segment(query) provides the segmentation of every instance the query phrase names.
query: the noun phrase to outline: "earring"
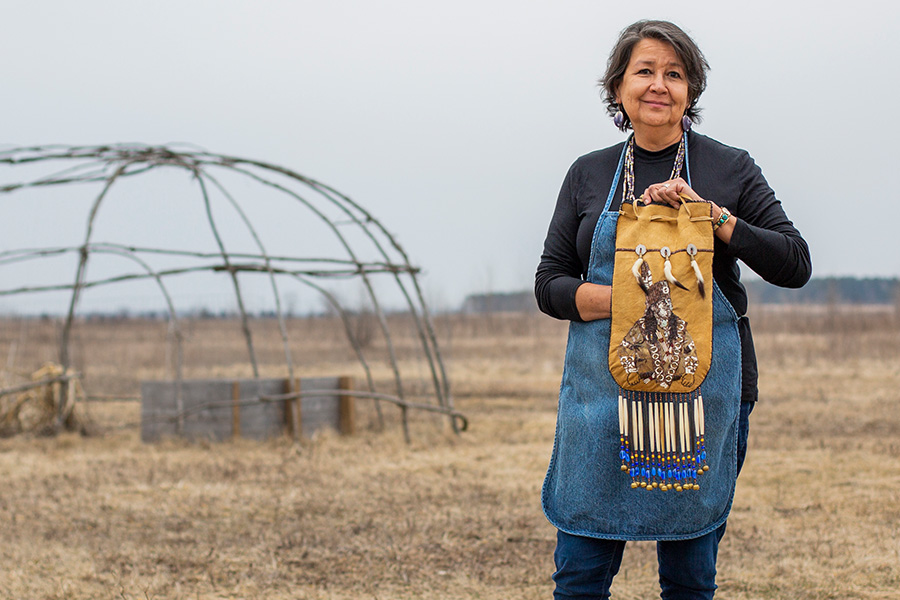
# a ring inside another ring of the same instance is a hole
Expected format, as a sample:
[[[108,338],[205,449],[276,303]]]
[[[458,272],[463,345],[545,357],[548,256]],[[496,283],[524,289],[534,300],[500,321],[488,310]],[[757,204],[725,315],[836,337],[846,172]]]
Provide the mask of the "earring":
[[[687,132],[691,130],[693,123],[693,122],[689,116],[685,115],[684,115],[682,119],[682,127],[683,131]]]
[[[625,123],[625,116],[621,109],[615,113],[613,121],[615,126],[620,129],[622,129]]]

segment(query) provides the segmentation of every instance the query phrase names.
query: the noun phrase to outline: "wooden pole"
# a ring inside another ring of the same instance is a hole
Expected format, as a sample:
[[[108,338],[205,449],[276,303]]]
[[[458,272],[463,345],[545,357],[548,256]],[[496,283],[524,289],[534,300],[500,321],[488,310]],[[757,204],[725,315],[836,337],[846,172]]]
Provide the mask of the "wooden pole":
[[[294,441],[299,441],[302,437],[302,422],[301,397],[296,397],[285,401],[284,406],[285,421],[287,424],[287,428]],[[291,394],[298,394],[301,390],[301,382],[300,378],[286,378],[284,384],[286,393]]]
[[[339,430],[342,435],[352,435],[355,431],[355,401],[353,396],[349,395],[341,395],[339,398]],[[343,376],[339,378],[338,386],[340,390],[352,391],[354,386],[353,378],[348,376]]]
[[[292,401],[289,400],[284,402],[283,407],[283,418],[287,433],[289,433],[296,441],[296,432],[293,423],[293,412]],[[283,392],[286,394],[292,394],[293,392],[292,378],[286,378],[283,382]]]
[[[240,403],[240,381],[232,381],[232,437],[236,439],[241,437],[241,426]]]

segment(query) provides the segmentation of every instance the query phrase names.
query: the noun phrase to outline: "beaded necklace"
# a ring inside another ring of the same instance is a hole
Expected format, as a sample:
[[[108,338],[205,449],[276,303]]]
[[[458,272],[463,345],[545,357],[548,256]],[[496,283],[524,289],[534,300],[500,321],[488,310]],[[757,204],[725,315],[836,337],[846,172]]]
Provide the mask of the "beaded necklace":
[[[634,190],[634,136],[632,135],[628,142],[624,161],[625,181],[623,188],[623,203],[635,203]],[[670,180],[679,177],[683,166],[685,154],[685,146],[686,136],[683,135],[677,151],[676,157],[671,174]]]

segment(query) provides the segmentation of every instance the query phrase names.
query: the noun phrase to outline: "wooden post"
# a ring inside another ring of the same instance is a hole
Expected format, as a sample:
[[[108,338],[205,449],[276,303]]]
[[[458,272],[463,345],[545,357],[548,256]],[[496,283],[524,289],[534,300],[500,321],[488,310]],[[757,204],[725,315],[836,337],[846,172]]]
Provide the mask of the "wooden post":
[[[283,417],[287,432],[296,440],[296,432],[293,425],[293,400],[286,400],[283,405]],[[283,382],[283,393],[293,393],[293,386],[290,378],[286,378]]]
[[[355,431],[355,408],[354,397],[347,395],[341,395],[339,398],[339,430],[342,435],[352,435]],[[352,377],[346,376],[339,377],[338,388],[341,390],[352,390],[354,386]]]
[[[232,437],[236,439],[241,437],[241,430],[240,399],[240,381],[232,381]]]
[[[294,400],[294,425],[297,437],[297,439],[303,438],[303,427],[302,429],[303,422],[302,399],[299,397]],[[294,378],[294,387],[296,392],[299,393],[302,391],[301,378]]]
[[[301,399],[299,397],[285,401],[284,408],[285,422],[286,420],[288,430],[295,441],[299,441],[302,436],[302,420]],[[289,377],[284,383],[286,393],[299,393],[301,389],[301,380],[298,378],[294,378],[293,383]]]
[[[68,398],[67,397],[67,387],[62,386],[58,382],[50,385],[50,397],[56,401],[57,414],[56,425],[56,431],[58,432],[63,430],[65,426],[65,409]]]

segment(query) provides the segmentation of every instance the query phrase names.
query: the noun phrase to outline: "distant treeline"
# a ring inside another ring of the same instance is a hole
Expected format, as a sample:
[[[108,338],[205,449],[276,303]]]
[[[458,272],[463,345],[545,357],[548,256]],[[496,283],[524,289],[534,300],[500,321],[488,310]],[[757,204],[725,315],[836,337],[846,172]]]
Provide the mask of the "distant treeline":
[[[801,289],[787,289],[774,286],[761,280],[744,282],[751,303],[760,304],[889,304],[900,303],[900,278],[872,278],[831,277],[813,279]],[[475,294],[467,296],[461,308],[462,313],[508,312],[536,311],[537,307],[533,292],[529,290],[520,292]]]
[[[498,312],[526,312],[538,310],[534,294],[531,290],[527,291],[502,293],[473,294],[466,297],[461,308],[461,312],[468,314]]]
[[[873,278],[829,277],[813,279],[801,289],[786,289],[777,287],[760,280],[744,281],[751,304],[793,304],[900,305],[900,278]],[[532,290],[514,292],[474,294],[467,296],[458,311],[445,311],[472,314],[498,312],[536,312],[538,308]],[[79,314],[79,318],[91,321],[110,321],[135,319],[146,320],[166,320],[170,317],[165,310],[151,310],[137,311],[124,308],[112,312],[95,311]],[[226,320],[239,318],[239,314],[233,310],[214,311],[206,308],[197,308],[179,313],[178,318],[207,320],[216,319]],[[278,316],[273,310],[250,312],[251,317],[262,319],[273,319]],[[335,317],[330,313],[315,313],[300,315],[287,313],[286,318]],[[24,316],[24,318],[56,319],[65,316],[60,313]],[[402,314],[406,311],[388,310],[386,314]],[[13,313],[1,317],[23,318]],[[348,315],[353,318],[359,315],[352,311]]]
[[[892,304],[900,302],[900,278],[872,278],[830,277],[828,278],[814,278],[805,287],[798,289],[787,289],[777,287],[760,280],[745,283],[750,300],[754,303],[781,304]]]

